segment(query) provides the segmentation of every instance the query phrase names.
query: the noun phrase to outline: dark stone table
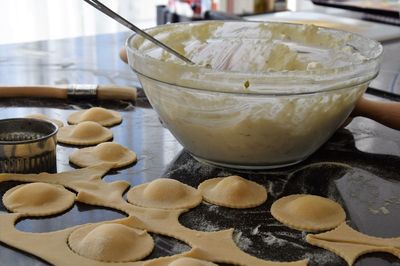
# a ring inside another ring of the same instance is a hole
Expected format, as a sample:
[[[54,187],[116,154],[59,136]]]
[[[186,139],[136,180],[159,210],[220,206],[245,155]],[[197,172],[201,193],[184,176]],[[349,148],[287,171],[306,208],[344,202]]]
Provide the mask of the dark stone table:
[[[138,153],[138,161],[135,165],[113,172],[105,177],[105,181],[125,180],[135,185],[161,177],[175,178],[194,187],[207,178],[238,174],[269,187],[269,200],[259,207],[245,210],[234,210],[204,203],[181,216],[181,224],[198,230],[213,231],[233,227],[235,231],[235,240],[240,248],[258,257],[271,260],[295,260],[308,257],[311,265],[347,265],[341,258],[328,251],[308,245],[304,240],[305,233],[287,228],[272,218],[268,210],[274,200],[285,195],[297,193],[310,193],[331,198],[341,203],[346,209],[349,224],[360,231],[374,236],[391,237],[400,236],[400,133],[365,118],[356,118],[346,128],[338,130],[330,140],[306,161],[291,167],[267,171],[253,171],[241,172],[209,166],[198,162],[189,155],[161,123],[149,104],[143,92],[139,91],[139,97],[136,103],[120,101],[74,100],[29,99],[0,99],[0,118],[21,117],[33,113],[42,113],[66,121],[67,116],[76,109],[101,106],[118,110],[124,117],[122,124],[112,128],[115,141],[128,147]],[[110,35],[0,46],[0,83],[6,85],[88,83],[130,85],[138,85],[137,79],[128,66],[121,62],[117,55],[128,34],[121,33]],[[60,216],[21,220],[16,226],[20,231],[43,232],[58,230],[75,225],[114,219],[125,216],[115,211],[76,203],[72,209]],[[47,263],[0,243],[0,265],[42,265]],[[189,249],[186,244],[167,237],[153,234],[157,246],[149,258],[179,253]],[[400,265],[400,260],[387,254],[369,254],[359,259],[355,265]],[[57,145],[57,172],[75,169],[68,161],[68,155],[77,148]],[[368,91],[376,96],[396,100],[400,98],[398,90],[375,86],[375,90]],[[17,182],[5,182],[0,184],[0,197]],[[384,62],[383,72],[373,84],[387,84],[384,71],[388,69]],[[391,43],[389,51],[397,51],[398,46]],[[0,211],[6,211],[1,202]],[[385,58],[391,58],[390,54],[385,54]]]

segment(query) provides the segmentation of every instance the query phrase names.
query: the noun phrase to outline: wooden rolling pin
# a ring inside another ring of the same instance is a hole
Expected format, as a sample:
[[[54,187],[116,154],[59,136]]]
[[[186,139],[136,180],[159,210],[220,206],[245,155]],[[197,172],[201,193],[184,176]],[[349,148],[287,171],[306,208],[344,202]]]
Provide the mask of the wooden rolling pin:
[[[355,108],[350,116],[353,117],[361,116],[364,117],[369,118],[377,122],[394,129],[400,130],[400,102],[389,101],[373,100],[368,99],[365,97],[361,97],[357,103]]]
[[[391,102],[370,100],[365,98],[366,97],[361,97],[352,113],[350,117],[360,116],[372,119],[379,123],[397,130],[400,130],[400,102]],[[124,47],[119,50],[119,55],[122,61],[128,63],[127,53]]]
[[[49,86],[45,85],[29,86],[0,86],[0,98],[32,97],[39,98],[56,98],[60,99],[75,98],[88,98],[93,97],[102,100],[125,100],[134,101],[136,100],[137,92],[136,88],[130,87],[111,85],[74,84],[69,84],[67,85],[63,85]]]

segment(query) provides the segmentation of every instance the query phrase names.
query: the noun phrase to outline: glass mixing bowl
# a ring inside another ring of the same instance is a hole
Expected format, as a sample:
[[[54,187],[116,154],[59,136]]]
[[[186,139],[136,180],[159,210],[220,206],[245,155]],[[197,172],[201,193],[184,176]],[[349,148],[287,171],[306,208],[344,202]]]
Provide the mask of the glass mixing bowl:
[[[184,54],[188,52],[187,47],[194,43],[220,47],[227,42],[250,42],[256,45],[238,58],[232,60],[239,49],[223,49],[210,54],[211,66],[206,63],[190,65],[184,63],[156,47],[138,35],[131,36],[126,43],[129,65],[136,73],[151,104],[167,127],[188,152],[201,161],[228,167],[250,169],[274,168],[294,164],[305,159],[326,142],[352,111],[358,98],[362,95],[369,83],[378,73],[382,47],[379,43],[358,35],[331,29],[286,23],[207,21],[203,22],[169,24],[146,30],[152,35]],[[294,51],[297,59],[309,62],[299,69],[277,69],[272,67],[262,69],[252,66],[259,61],[256,48],[262,46],[266,40],[282,43],[289,47],[291,51],[284,50],[281,55],[272,50],[271,54],[278,65],[287,59],[286,55]],[[231,61],[237,61],[233,68],[226,62],[226,58]],[[216,63],[215,57],[222,58],[222,64]],[[313,34],[324,37],[318,40]],[[323,63],[325,67],[318,67]]]

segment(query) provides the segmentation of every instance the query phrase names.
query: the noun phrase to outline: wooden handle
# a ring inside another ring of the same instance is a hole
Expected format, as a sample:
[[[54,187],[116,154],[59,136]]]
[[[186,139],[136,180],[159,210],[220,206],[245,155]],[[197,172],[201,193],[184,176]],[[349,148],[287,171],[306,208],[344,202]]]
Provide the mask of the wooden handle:
[[[121,47],[121,49],[119,49],[119,58],[121,58],[121,60],[128,64],[128,53],[127,55],[125,47]]]
[[[27,97],[48,98],[52,98],[67,99],[67,88],[64,86],[57,86],[51,87],[47,86],[43,86],[37,85],[39,86],[0,86],[0,98],[6,98]]]
[[[98,99],[109,100],[124,100],[135,101],[136,99],[137,93],[137,89],[133,87],[126,87],[120,86],[116,87],[115,85],[102,85],[97,88],[97,97]]]
[[[120,58],[123,62],[128,63],[128,59],[127,54],[125,47],[122,47],[119,52],[119,56]]]
[[[384,125],[397,130],[400,130],[400,102],[390,102],[371,100],[362,97],[358,102],[351,116],[361,116],[369,118],[374,120]]]

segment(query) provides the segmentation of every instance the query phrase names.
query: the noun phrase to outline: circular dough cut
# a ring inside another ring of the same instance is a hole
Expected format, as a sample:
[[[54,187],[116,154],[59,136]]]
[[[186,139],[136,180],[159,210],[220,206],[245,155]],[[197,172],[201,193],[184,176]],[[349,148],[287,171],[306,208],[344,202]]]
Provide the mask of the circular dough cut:
[[[203,260],[201,260],[193,258],[185,257],[181,257],[183,258],[179,258],[169,263],[167,266],[216,266],[218,265],[211,262]]]
[[[103,126],[112,126],[121,123],[122,119],[122,116],[117,112],[113,110],[109,110],[101,107],[92,107],[92,108],[85,110],[78,111],[71,114],[68,118],[68,123],[71,124],[78,124],[85,121],[91,121],[96,122],[102,125]]]
[[[151,236],[145,231],[137,229],[118,223],[105,223],[103,224],[95,224],[83,226],[72,232],[68,239],[68,243],[71,249],[76,253],[84,257],[99,261],[108,262],[121,262],[136,261],[146,257],[151,253],[154,247],[154,242]]]
[[[64,186],[38,182],[39,183],[33,183],[18,185],[7,191],[3,196],[3,202],[5,207],[10,211],[24,214],[32,216],[44,216],[57,214],[67,210],[74,204],[75,198],[75,194],[62,187]]]
[[[136,161],[137,157],[135,153],[121,145],[113,142],[105,142],[98,145],[94,147],[89,147],[77,150],[70,155],[69,158],[70,162],[81,167],[86,167],[106,162],[107,163],[111,162],[115,164],[113,168],[118,168],[126,166]]]
[[[58,126],[60,128],[64,126],[64,123],[61,121],[57,119],[50,118],[47,116],[43,114],[31,114],[33,115],[29,115],[25,117],[28,118],[40,119],[52,122]]]
[[[201,192],[205,201],[221,206],[233,208],[249,208],[259,206],[267,200],[267,191],[264,186],[258,184],[252,181],[250,181],[239,176],[230,176],[226,177],[220,177],[207,180],[201,183],[198,188]]]
[[[271,213],[274,218],[291,228],[299,230],[316,231],[328,230],[336,227],[345,221],[346,215],[342,207],[337,203],[329,199],[315,195],[301,194],[296,194],[281,198],[273,203],[271,207]]]
[[[177,209],[192,208],[201,203],[202,197],[199,191],[192,187],[173,179],[164,178],[160,178],[151,182],[139,185],[134,187],[128,191],[127,196],[128,201],[133,204],[144,207],[164,209]]]
[[[113,135],[112,131],[106,128],[95,122],[90,121],[86,121],[81,123],[77,125],[66,126],[59,129],[57,136],[58,142],[73,145],[94,145],[112,139]]]

